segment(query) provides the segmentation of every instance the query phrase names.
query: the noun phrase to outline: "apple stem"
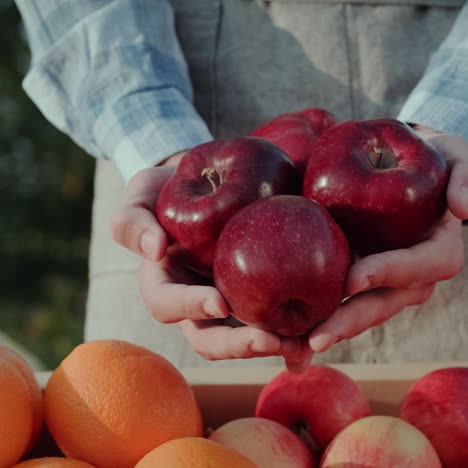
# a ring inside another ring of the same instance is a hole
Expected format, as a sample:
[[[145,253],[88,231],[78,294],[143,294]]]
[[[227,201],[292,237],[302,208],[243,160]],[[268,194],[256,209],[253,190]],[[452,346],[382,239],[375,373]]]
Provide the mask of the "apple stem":
[[[381,148],[375,147],[373,149],[377,159],[377,162],[376,167],[380,169],[383,167],[383,153]]]
[[[307,428],[302,425],[297,429],[297,432],[298,436],[302,439],[307,446],[314,457],[314,458],[319,459],[321,455],[321,451],[318,445],[307,430]]]
[[[202,171],[201,176],[206,177],[211,184],[214,193],[216,191],[220,184],[220,179],[219,175],[214,168],[204,168]]]
[[[398,161],[396,156],[392,150],[374,146],[371,151],[369,155],[369,162],[374,168],[379,169],[390,169],[398,167]]]

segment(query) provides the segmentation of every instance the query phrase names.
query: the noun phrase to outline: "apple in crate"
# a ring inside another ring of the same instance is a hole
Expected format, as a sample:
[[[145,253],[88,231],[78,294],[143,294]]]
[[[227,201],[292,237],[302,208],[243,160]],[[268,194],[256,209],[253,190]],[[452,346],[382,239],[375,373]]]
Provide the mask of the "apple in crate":
[[[423,432],[431,442],[438,454],[445,468],[468,468],[468,368],[462,367],[451,367],[438,369],[427,374],[416,381],[410,388],[403,401],[400,412],[400,417],[412,424]]]
[[[425,435],[413,426],[399,418],[388,416],[368,416],[354,422],[341,431],[330,444],[322,458],[320,468],[426,468],[443,468],[435,450]]]
[[[306,444],[294,433],[279,423],[268,419],[253,417],[235,419],[226,423],[214,431],[209,437],[211,439],[240,452],[260,467],[281,468],[314,468],[315,464],[313,456]]]
[[[371,414],[370,406],[365,395],[355,381],[342,372],[332,367],[321,365],[310,365],[303,373],[298,374],[285,370],[280,373],[264,386],[259,395],[256,404],[255,415],[277,421],[297,433],[311,445],[316,447],[315,452],[321,454],[338,432],[356,420]]]
[[[362,256],[383,251],[409,247],[428,238],[446,210],[446,190],[449,174],[448,165],[443,156],[431,145],[422,140],[408,125],[393,119],[374,119],[358,121],[349,121],[336,124],[319,137],[313,146],[313,156],[309,161],[303,184],[304,195],[327,207],[346,235],[353,250]]]
[[[282,114],[270,120],[254,130],[251,135],[269,140],[284,150],[297,166],[302,175],[305,173],[308,161],[312,153],[311,146],[319,136],[330,127],[337,123],[337,119],[333,114],[326,110],[321,108],[308,108],[301,110]]]
[[[228,303],[235,318],[245,324],[285,336],[299,336],[311,330],[313,326],[326,319],[336,310],[344,297],[344,282],[351,264],[350,250],[345,236],[324,207],[301,196],[287,195],[277,195],[255,201],[237,212],[226,224],[217,242],[213,265],[214,283]]]
[[[300,178],[297,169],[285,152],[270,142],[257,138],[246,137],[227,141],[219,140],[199,145],[187,152],[178,164],[177,169],[161,190],[156,206],[157,219],[168,234],[171,240],[176,242],[183,248],[188,265],[210,275],[214,248],[220,232],[230,217],[241,208],[258,199],[282,193],[300,193]]]

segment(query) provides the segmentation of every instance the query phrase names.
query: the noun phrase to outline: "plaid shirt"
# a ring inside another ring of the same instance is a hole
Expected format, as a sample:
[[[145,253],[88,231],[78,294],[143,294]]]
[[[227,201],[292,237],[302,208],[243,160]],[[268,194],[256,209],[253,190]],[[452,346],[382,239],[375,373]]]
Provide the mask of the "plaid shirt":
[[[176,37],[172,10],[167,0],[17,0],[16,4],[22,16],[31,49],[31,65],[23,84],[25,90],[47,119],[93,156],[112,159],[127,182],[140,169],[153,166],[172,154],[213,139],[207,127],[192,105],[192,92],[187,66]]]
[[[174,27],[173,12],[167,0],[16,0],[26,29],[32,56],[31,66],[23,83],[24,89],[49,120],[93,156],[112,159],[127,182],[140,169],[155,165],[170,155],[212,139],[209,130],[192,105],[192,91],[186,63],[178,43]],[[444,131],[461,135],[468,139],[468,16],[468,5],[465,5],[448,37],[434,54],[422,79],[409,97],[398,118],[405,121],[420,123]]]
[[[461,136],[468,140],[468,3],[466,1],[449,34],[440,46],[434,53],[423,76],[407,100],[398,117],[402,121],[417,123],[443,131]]]

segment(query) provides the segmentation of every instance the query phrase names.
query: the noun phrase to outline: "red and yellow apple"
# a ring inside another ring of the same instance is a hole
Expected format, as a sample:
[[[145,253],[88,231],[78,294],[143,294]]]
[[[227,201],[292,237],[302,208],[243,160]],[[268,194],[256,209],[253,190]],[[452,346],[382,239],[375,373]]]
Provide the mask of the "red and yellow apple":
[[[235,419],[226,423],[214,431],[209,437],[211,439],[240,452],[260,467],[283,468],[314,468],[315,464],[313,456],[304,442],[295,434],[287,428],[276,422],[268,419],[253,417]]]
[[[354,422],[341,431],[330,444],[322,458],[319,468],[439,468],[443,467],[433,447],[425,435],[413,426],[399,418],[388,416],[368,416]]]

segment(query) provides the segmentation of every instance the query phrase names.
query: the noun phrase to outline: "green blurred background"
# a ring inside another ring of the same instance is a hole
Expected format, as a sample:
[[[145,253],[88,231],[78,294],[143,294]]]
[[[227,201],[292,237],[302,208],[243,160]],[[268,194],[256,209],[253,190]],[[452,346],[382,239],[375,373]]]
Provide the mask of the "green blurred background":
[[[0,42],[2,46],[0,65],[0,206],[1,219],[0,240],[0,330],[33,353],[49,368],[53,368],[82,338],[87,288],[88,254],[93,189],[94,159],[82,151],[66,136],[53,127],[42,115],[22,89],[21,83],[29,65],[29,51],[18,11],[13,0],[0,0]]]

